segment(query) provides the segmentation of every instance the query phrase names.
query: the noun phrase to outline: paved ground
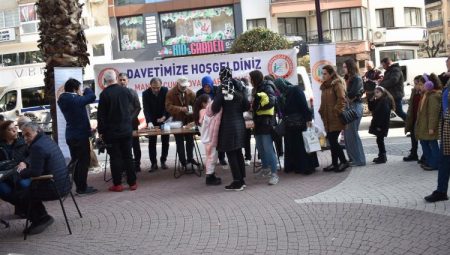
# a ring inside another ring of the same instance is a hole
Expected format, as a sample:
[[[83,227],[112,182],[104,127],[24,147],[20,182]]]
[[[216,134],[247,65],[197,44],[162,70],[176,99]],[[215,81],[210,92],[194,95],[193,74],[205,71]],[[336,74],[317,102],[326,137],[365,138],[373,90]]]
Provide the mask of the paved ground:
[[[264,180],[256,180],[248,167],[247,189],[242,192],[224,192],[223,186],[205,187],[204,178],[188,175],[174,180],[171,170],[159,170],[154,173],[140,172],[139,177],[139,190],[114,193],[106,191],[110,183],[104,183],[102,172],[89,175],[89,182],[102,190],[97,195],[76,198],[83,213],[83,218],[79,218],[70,199],[65,202],[74,234],[69,236],[58,203],[46,202],[48,210],[55,218],[55,223],[46,232],[23,242],[21,234],[24,224],[24,220],[10,219],[11,207],[4,204],[0,205],[0,215],[11,220],[11,229],[0,229],[0,254],[16,253],[21,254],[450,254],[450,202],[427,204],[421,199],[435,188],[437,172],[424,172],[414,163],[403,163],[400,156],[405,155],[409,148],[409,139],[402,137],[401,129],[395,129],[391,133],[387,147],[390,155],[386,165],[371,165],[355,168],[343,173],[325,173],[320,170],[313,175],[281,174],[279,185],[269,187]],[[376,152],[375,140],[362,131],[366,152],[370,161]],[[230,180],[229,170],[218,167],[218,172],[227,185]],[[330,163],[329,152],[319,153],[322,168]],[[144,168],[150,167],[146,159]]]

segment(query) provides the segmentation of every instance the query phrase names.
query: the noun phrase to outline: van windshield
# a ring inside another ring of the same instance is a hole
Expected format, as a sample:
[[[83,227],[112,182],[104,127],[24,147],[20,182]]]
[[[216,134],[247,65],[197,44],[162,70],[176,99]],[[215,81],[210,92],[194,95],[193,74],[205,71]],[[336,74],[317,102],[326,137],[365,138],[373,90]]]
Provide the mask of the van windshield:
[[[0,100],[0,112],[10,111],[11,110],[15,109],[17,101],[17,92],[18,91],[14,90],[6,93]]]
[[[22,100],[23,108],[34,107],[38,106],[49,105],[49,103],[47,99],[46,101],[45,94],[45,88],[43,87],[36,87],[38,88],[34,88],[22,89]]]

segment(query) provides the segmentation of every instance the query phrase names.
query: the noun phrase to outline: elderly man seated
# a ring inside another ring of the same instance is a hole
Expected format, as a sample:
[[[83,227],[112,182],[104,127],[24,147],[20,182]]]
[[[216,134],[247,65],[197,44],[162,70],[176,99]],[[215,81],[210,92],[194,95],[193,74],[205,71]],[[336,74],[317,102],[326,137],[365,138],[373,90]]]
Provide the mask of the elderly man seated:
[[[39,130],[38,125],[32,122],[23,124],[22,129],[24,138],[29,147],[29,155],[26,162],[20,162],[17,168],[20,178],[24,179],[44,175],[52,174],[56,185],[59,195],[63,196],[68,194],[71,188],[68,170],[63,154],[57,144],[49,137]],[[33,184],[27,189],[15,191],[11,196],[10,203],[21,208],[27,208],[32,197],[30,212],[30,217],[31,225],[25,230],[29,235],[38,234],[42,232],[54,222],[53,218],[47,212],[42,202],[45,201],[58,199],[58,195],[54,190],[51,183],[43,181]]]

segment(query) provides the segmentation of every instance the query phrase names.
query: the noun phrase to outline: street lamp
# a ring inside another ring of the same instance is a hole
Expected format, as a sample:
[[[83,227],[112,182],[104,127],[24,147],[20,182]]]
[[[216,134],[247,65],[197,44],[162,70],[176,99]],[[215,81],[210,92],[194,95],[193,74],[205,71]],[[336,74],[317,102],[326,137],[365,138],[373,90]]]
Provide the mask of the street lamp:
[[[318,39],[318,43],[323,43],[323,37],[322,24],[321,15],[320,0],[315,0],[316,16],[317,21]]]

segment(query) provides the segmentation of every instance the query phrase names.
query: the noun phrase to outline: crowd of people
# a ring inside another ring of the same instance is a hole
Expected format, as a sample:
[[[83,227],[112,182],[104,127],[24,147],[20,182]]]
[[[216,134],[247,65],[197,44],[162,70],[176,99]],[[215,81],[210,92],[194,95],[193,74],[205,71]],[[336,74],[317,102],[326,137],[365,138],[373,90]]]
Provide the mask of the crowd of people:
[[[250,145],[252,132],[256,141],[257,155],[261,163],[255,178],[267,178],[269,186],[279,184],[279,157],[284,157],[284,171],[308,175],[314,173],[319,164],[316,152],[307,153],[302,133],[313,126],[314,117],[300,86],[291,84],[285,79],[266,76],[259,70],[250,71],[249,78],[235,79],[230,68],[226,67],[219,70],[220,84],[215,85],[210,75],[202,78],[202,88],[196,93],[190,89],[190,81],[185,77],[179,77],[176,86],[170,89],[163,87],[161,79],[152,77],[149,88],[142,94],[143,110],[148,129],[164,125],[169,119],[187,125],[193,122],[198,127],[206,156],[206,185],[222,185],[222,179],[215,173],[216,165],[229,165],[233,181],[224,189],[240,191],[246,188],[246,169],[252,158]],[[411,152],[403,161],[417,161],[425,171],[439,170],[437,189],[424,199],[430,203],[448,199],[447,195],[450,166],[450,125],[449,96],[450,58],[446,59],[448,71],[438,76],[433,73],[417,75],[407,114],[403,111],[402,102],[404,96],[403,77],[399,66],[387,58],[382,60],[384,75],[368,61],[366,75],[360,76],[356,61],[349,59],[343,63],[344,76],[339,76],[335,67],[327,65],[322,68],[321,101],[318,111],[323,122],[332,160],[331,165],[324,167],[323,172],[342,172],[351,167],[361,167],[367,164],[359,130],[366,100],[372,116],[369,133],[375,135],[379,152],[373,163],[382,164],[387,162],[385,139],[388,134],[392,111],[405,122],[405,132],[411,135]],[[15,122],[7,120],[0,123],[0,162],[8,161],[17,168],[17,177],[0,182],[0,198],[15,205],[15,214],[26,217],[26,207],[33,192],[30,218],[32,225],[24,231],[30,234],[40,233],[53,222],[53,218],[47,213],[42,202],[69,193],[71,185],[68,168],[59,146],[40,130],[39,126],[26,117],[20,117],[17,124],[23,135],[19,137]],[[141,171],[141,151],[138,137],[132,137],[139,125],[138,115],[142,109],[137,93],[128,87],[128,75],[110,70],[104,73],[106,88],[100,93],[97,116],[98,122],[97,132],[109,155],[113,184],[108,190],[115,192],[123,191],[122,179],[125,174],[129,190],[138,189],[136,172]],[[86,195],[97,193],[97,189],[87,184],[90,155],[90,139],[92,132],[86,107],[97,98],[89,87],[82,88],[81,82],[70,78],[64,85],[64,92],[57,101],[67,123],[65,136],[72,162],[78,162],[72,174],[77,194]],[[175,134],[176,148],[182,172],[201,166],[193,157],[194,139],[193,134]],[[150,172],[168,168],[169,135],[161,135],[162,148],[158,166],[157,155],[157,136],[149,136]],[[53,174],[59,195],[44,183],[37,187],[38,192],[31,191],[31,178],[43,174]],[[343,121],[344,113],[349,111],[355,116],[350,120]],[[339,141],[341,134],[345,140],[345,152]],[[419,141],[423,152],[422,157],[417,156]],[[253,124],[252,130],[245,125],[250,119]]]

